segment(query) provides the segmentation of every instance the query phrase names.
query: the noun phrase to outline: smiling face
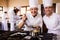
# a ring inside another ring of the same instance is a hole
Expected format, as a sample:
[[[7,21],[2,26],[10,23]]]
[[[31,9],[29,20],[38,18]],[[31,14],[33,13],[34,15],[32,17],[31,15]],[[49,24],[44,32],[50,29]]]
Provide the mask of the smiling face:
[[[53,12],[53,7],[51,6],[47,7],[45,7],[44,10],[46,15],[48,16],[52,14]]]
[[[38,13],[38,8],[36,7],[32,8],[30,8],[30,9],[32,16],[36,16]]]

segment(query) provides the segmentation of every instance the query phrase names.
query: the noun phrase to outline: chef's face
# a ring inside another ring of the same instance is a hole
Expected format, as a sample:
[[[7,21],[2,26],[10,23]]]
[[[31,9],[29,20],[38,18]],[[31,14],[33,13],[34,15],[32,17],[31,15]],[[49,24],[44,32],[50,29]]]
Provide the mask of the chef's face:
[[[52,14],[53,10],[53,7],[51,6],[47,7],[44,8],[45,13],[47,16]]]
[[[32,8],[30,8],[30,9],[32,16],[36,16],[38,12],[38,8],[36,7]]]

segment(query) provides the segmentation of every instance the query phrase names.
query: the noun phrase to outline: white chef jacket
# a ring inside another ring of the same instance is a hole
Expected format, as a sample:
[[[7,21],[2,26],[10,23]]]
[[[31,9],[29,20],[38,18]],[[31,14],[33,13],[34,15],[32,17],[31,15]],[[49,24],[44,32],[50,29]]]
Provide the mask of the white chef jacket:
[[[2,30],[8,31],[7,19],[6,20],[7,17],[5,13],[3,13],[2,16]]]
[[[24,26],[25,26],[24,30],[26,31],[30,31],[34,29],[32,28],[30,27],[34,25],[42,27],[42,16],[39,14],[38,13],[36,17],[33,17],[31,13],[27,13],[27,15],[26,13],[27,19]],[[21,20],[17,22],[17,25],[21,22],[23,21]]]
[[[47,28],[48,28],[48,33],[53,33],[59,35],[60,35],[60,15],[59,15],[55,13],[54,13],[49,17],[46,16],[46,14],[43,18],[44,22],[45,23]]]
[[[19,20],[19,16],[17,14],[16,16],[13,10],[9,10],[9,16],[10,20],[9,18],[10,26],[10,31],[14,31],[15,29],[15,25],[13,24],[16,24],[16,21]]]

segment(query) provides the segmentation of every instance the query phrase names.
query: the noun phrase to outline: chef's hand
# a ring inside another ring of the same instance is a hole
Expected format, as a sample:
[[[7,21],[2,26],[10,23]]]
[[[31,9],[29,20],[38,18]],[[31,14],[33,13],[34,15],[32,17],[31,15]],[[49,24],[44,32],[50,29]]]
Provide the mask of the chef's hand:
[[[35,27],[33,28],[40,29],[40,26],[32,26]]]
[[[23,15],[22,16],[22,20],[25,21],[26,21],[27,18],[25,14]]]
[[[40,29],[40,26],[37,26],[36,28],[37,30]]]

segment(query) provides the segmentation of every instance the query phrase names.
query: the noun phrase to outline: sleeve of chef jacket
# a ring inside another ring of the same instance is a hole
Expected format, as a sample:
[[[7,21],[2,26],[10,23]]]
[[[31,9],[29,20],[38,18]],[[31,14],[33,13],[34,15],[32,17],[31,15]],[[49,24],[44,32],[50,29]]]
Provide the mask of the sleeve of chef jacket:
[[[23,20],[20,20],[16,21],[16,26],[18,26],[22,21]]]
[[[57,15],[58,19],[56,20],[58,20],[58,24],[56,28],[56,30],[60,30],[60,15]]]
[[[19,20],[16,21],[16,27],[22,22],[24,22],[20,19],[22,18],[20,16]]]

